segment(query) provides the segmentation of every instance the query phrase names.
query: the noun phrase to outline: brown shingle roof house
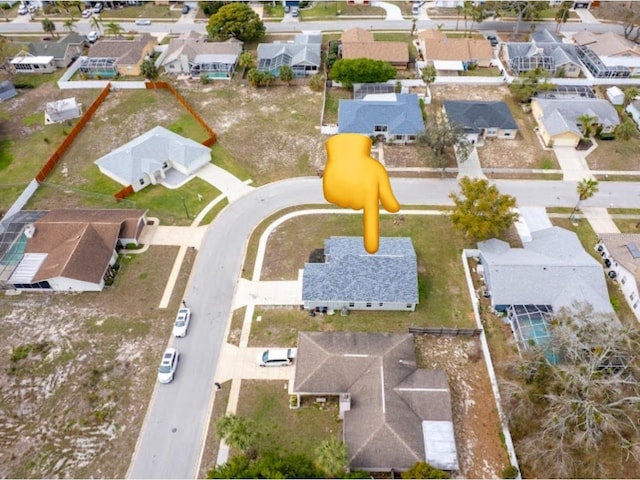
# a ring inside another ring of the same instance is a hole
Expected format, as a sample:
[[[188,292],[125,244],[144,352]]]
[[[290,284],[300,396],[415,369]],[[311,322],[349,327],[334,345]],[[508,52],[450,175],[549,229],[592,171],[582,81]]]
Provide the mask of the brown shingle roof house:
[[[348,447],[350,468],[371,471],[407,470],[417,462],[424,461],[439,469],[458,470],[457,453],[453,428],[450,391],[445,371],[420,369],[416,367],[413,336],[409,334],[335,332],[299,332],[293,392],[300,395],[338,395],[340,404],[340,416],[344,419],[343,436]]]
[[[442,32],[431,30],[426,30],[418,33],[417,47],[424,60],[432,65],[435,62],[459,61],[466,65],[473,63],[480,67],[489,67],[493,58],[493,50],[489,40],[483,39],[455,38],[449,38]]]
[[[132,40],[114,39],[109,39],[101,40],[92,45],[88,54],[88,59],[112,59],[115,61],[114,66],[119,74],[125,76],[135,76],[141,73],[140,66],[145,59],[153,54],[154,47],[157,43],[157,39],[148,33],[146,33]]]
[[[136,242],[146,222],[146,210],[117,210],[57,209],[49,212],[24,228],[23,234],[26,239],[23,255],[7,282],[18,289],[33,288],[58,291],[101,291],[104,287],[105,281],[117,259],[116,247]]]
[[[404,42],[380,41],[374,41],[373,34],[369,31],[360,28],[348,29],[343,33],[341,38],[342,44],[342,58],[347,59],[366,58],[388,62],[395,67],[399,69],[406,69],[409,62],[409,56],[408,45]]]

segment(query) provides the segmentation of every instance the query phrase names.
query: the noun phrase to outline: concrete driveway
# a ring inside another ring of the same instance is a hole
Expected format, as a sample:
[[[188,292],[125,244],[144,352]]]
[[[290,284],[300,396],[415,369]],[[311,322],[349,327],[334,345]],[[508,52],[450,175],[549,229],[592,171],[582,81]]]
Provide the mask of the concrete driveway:
[[[386,11],[386,15],[385,20],[404,20],[402,15],[401,10],[398,6],[391,3],[379,1],[372,1],[370,6],[382,8]]]
[[[585,178],[593,178],[586,161],[586,153],[578,151],[573,147],[554,146],[553,150],[557,158],[563,173],[563,180],[568,181],[579,181]]]

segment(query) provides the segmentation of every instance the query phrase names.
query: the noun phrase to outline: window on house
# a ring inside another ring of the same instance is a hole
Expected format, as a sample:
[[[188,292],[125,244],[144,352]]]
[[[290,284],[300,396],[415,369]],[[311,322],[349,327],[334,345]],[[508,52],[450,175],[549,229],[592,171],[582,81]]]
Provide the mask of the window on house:
[[[626,282],[626,276],[624,276],[620,281],[623,286]]]
[[[372,307],[372,303],[371,302],[367,302],[365,306],[368,308],[371,308]]]
[[[416,136],[414,135],[409,135],[408,138],[409,141],[414,141],[416,140]]]
[[[505,132],[504,131],[503,136],[507,137],[511,136],[511,132]]]
[[[168,165],[166,161],[164,163],[163,161],[162,167],[163,169],[167,169],[168,167]]]
[[[640,302],[636,302],[635,304],[634,302],[633,309],[636,309],[638,307],[639,303]]]
[[[383,306],[383,302],[380,302],[379,305],[379,307],[382,307]]]
[[[140,185],[144,185],[144,179],[139,179],[139,181]]]
[[[350,304],[349,302],[349,307],[351,308],[355,307],[355,303],[351,302]]]
[[[374,125],[374,132],[387,132],[387,125]]]
[[[633,301],[636,295],[635,296],[635,292],[633,292],[631,293],[629,298]]]
[[[405,308],[410,309],[414,306],[411,304],[407,304],[407,307]]]
[[[403,140],[403,135],[395,135],[395,140],[399,140],[399,141]]]

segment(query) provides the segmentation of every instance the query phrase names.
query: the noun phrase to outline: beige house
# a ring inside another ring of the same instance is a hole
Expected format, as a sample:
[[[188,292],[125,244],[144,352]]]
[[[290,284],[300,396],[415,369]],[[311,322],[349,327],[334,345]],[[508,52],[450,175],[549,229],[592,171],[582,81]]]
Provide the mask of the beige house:
[[[485,39],[449,38],[442,32],[437,30],[426,30],[418,33],[418,37],[414,42],[420,58],[429,65],[434,65],[437,70],[453,71],[463,71],[472,65],[485,68],[492,66],[493,54],[493,49],[489,40]]]
[[[600,128],[603,133],[613,133],[619,122],[619,118],[615,109],[608,101],[600,99],[570,99],[566,100],[534,98],[531,103],[532,113],[537,123],[540,135],[546,146],[567,146],[576,147],[583,136],[584,129],[579,119],[583,115],[588,115],[595,118],[593,125]]]
[[[137,76],[141,74],[141,65],[143,61],[153,55],[155,45],[158,43],[156,38],[146,32],[145,34],[132,40],[117,39],[101,40],[92,45],[81,71],[92,76],[98,75],[102,77],[119,76]]]
[[[585,30],[574,34],[573,39],[575,44],[588,47],[592,52],[596,54],[603,64],[607,67],[625,67],[629,69],[631,75],[640,75],[640,45],[636,44],[613,32],[607,32],[599,34]]]
[[[374,41],[373,32],[359,28],[346,30],[342,35],[341,40],[341,54],[343,59],[368,58],[387,62],[399,70],[407,69],[409,61],[409,56],[408,45],[404,42],[382,41]]]

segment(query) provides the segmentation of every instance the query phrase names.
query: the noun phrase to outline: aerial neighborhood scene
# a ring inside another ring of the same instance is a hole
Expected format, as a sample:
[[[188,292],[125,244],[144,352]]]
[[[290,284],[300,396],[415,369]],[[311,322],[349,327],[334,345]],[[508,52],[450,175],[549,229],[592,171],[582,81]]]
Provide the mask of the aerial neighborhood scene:
[[[0,0],[0,477],[17,478],[638,478],[640,461],[640,2],[593,0],[510,1],[502,0],[368,1],[106,1]]]

